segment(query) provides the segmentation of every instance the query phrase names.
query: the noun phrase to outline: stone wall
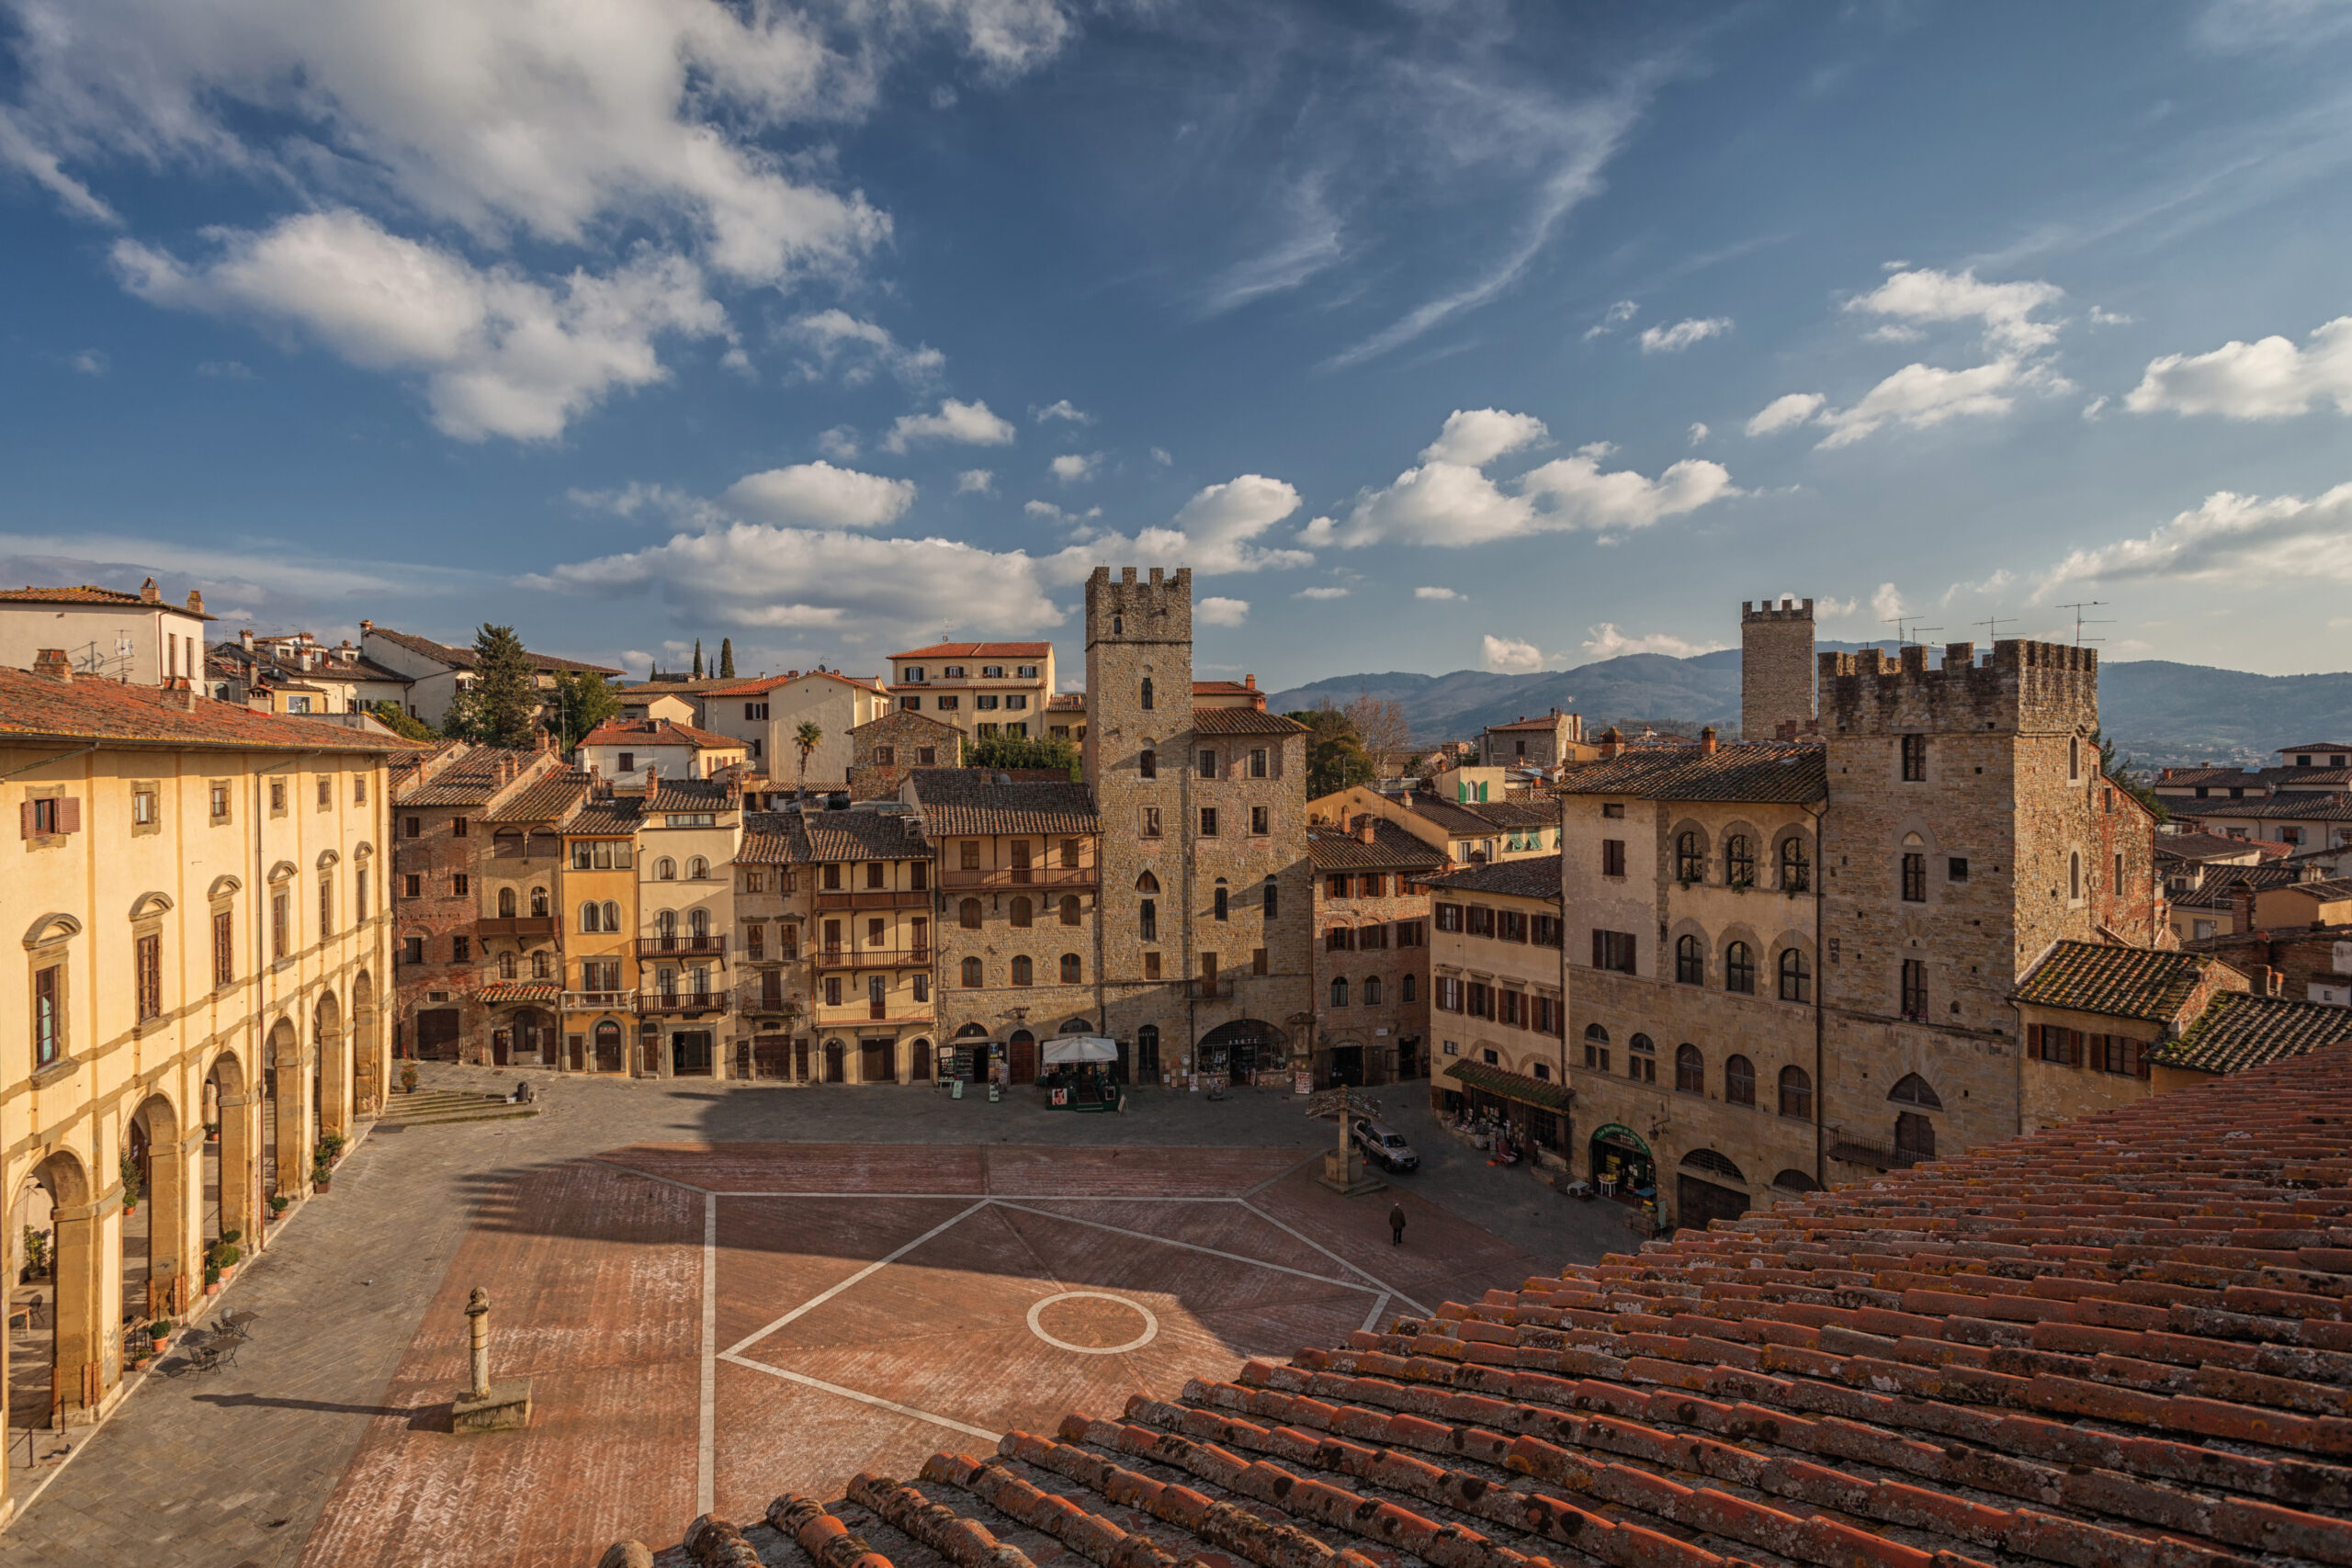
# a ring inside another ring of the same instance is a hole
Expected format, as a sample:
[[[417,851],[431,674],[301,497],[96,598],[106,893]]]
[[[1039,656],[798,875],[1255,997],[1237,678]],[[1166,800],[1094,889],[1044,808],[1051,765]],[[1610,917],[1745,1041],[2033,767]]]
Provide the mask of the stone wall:
[[[1815,718],[1814,649],[1815,636],[1814,601],[1807,599],[1800,604],[1742,604],[1742,739],[1752,741],[1773,739],[1782,723],[1794,723],[1801,730]]]
[[[1391,872],[1384,874],[1384,895],[1368,897],[1357,894],[1363,873],[1349,874],[1350,895],[1337,899],[1329,896],[1329,876],[1317,874],[1314,882],[1315,1000],[1323,1018],[1314,1056],[1318,1088],[1329,1081],[1332,1049],[1352,1047],[1360,1051],[1365,1084],[1396,1082],[1401,1076],[1425,1077],[1430,1072],[1427,947],[1398,947],[1396,928],[1399,922],[1419,921],[1424,942],[1428,940],[1430,899],[1425,891],[1400,891],[1419,886]],[[1373,926],[1383,927],[1387,946],[1367,950],[1359,945],[1333,952],[1325,934],[1337,926],[1359,932]],[[1348,980],[1348,1003],[1343,1007],[1333,1005],[1333,980]],[[1399,1046],[1410,1041],[1412,1073],[1400,1074]],[[1380,1001],[1366,1001],[1365,981],[1379,981]]]

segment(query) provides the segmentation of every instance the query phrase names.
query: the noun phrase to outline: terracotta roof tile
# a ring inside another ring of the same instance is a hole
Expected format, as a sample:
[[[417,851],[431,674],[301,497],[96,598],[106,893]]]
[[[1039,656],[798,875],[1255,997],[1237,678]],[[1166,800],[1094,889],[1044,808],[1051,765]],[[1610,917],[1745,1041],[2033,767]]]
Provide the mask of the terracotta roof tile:
[[[1562,855],[1557,852],[1543,855],[1533,855],[1475,866],[1425,879],[1431,888],[1559,901],[1562,895]]]
[[[741,810],[741,789],[733,777],[716,778],[677,778],[657,777],[657,793],[644,807],[648,813],[691,813]]]
[[[540,753],[519,750],[476,746],[436,773],[395,794],[396,804],[406,807],[478,807],[487,805],[510,780],[504,770],[509,766],[517,771],[530,764]]]
[[[380,637],[416,653],[458,669],[470,670],[475,667],[476,656],[472,649],[445,644],[413,634],[403,633],[375,626],[367,635]],[[620,675],[621,670],[533,652],[528,654],[535,670],[586,671],[605,675]]]
[[[1513,730],[1551,731],[1563,723],[1574,724],[1574,715],[1555,714],[1533,718],[1521,718],[1509,723],[1490,725],[1484,728],[1490,733]]]
[[[1283,735],[1305,732],[1307,727],[1283,716],[1250,707],[1194,707],[1192,711],[1192,732],[1200,735]]]
[[[535,1003],[552,1006],[560,998],[560,982],[550,980],[492,980],[476,987],[473,994],[476,1000],[487,1005],[504,1005],[517,1003]]]
[[[962,643],[943,643],[888,655],[890,660],[962,658],[1042,659],[1052,651],[1052,644],[1046,642],[966,642]]]
[[[579,744],[585,746],[672,746],[710,749],[745,750],[745,741],[665,719],[608,721],[588,734]]]
[[[1025,781],[997,783],[991,771],[981,769],[922,769],[912,773],[913,787],[930,837],[1022,835],[1093,835],[1101,832],[1101,822],[1087,786],[1078,783]]]
[[[922,829],[922,818],[912,813],[851,809],[841,811],[809,811],[802,815],[800,831],[807,844],[806,859],[817,863],[930,859],[933,846]]]
[[[735,857],[740,863],[787,865],[808,863],[806,837],[797,831],[797,813],[746,813],[743,818],[743,829]]]
[[[1443,1074],[1468,1088],[1483,1090],[1510,1100],[1556,1111],[1567,1111],[1574,1099],[1573,1090],[1567,1086],[1468,1060],[1457,1060],[1447,1064]]]
[[[0,602],[35,604],[95,604],[103,606],[165,610],[204,621],[217,619],[198,609],[191,609],[183,603],[144,599],[140,593],[85,585],[52,588],[28,587],[21,590],[0,590]]]
[[[263,714],[198,693],[78,676],[70,681],[0,668],[0,737],[31,737],[117,745],[380,753],[405,752],[411,743],[306,717]]]
[[[632,835],[642,824],[643,800],[635,796],[587,801],[562,824],[565,835],[599,836]]]
[[[2226,992],[2212,998],[2194,1024],[2153,1055],[2156,1063],[2216,1073],[2233,1073],[2352,1039],[2352,1010],[2345,1007],[2281,998]]]
[[[1364,843],[1352,826],[1308,828],[1306,849],[1317,873],[1395,871],[1417,874],[1439,871],[1447,862],[1444,854],[1422,841],[1401,825],[1384,818],[1367,815],[1355,818],[1355,823],[1371,822],[1374,835],[1374,843]]]
[[[1555,788],[1560,795],[1610,795],[1664,800],[1807,803],[1826,796],[1826,748],[1816,744],[1774,742],[1720,746],[1711,756],[1690,747],[1677,746],[1564,768]]]
[[[494,823],[554,822],[563,819],[592,786],[587,775],[566,769],[559,769],[522,789],[485,815],[484,820]]]
[[[2032,967],[2012,995],[2020,1003],[2163,1022],[2177,1021],[2199,987],[2206,983],[2217,960],[2193,953],[2126,947],[2062,940]]]

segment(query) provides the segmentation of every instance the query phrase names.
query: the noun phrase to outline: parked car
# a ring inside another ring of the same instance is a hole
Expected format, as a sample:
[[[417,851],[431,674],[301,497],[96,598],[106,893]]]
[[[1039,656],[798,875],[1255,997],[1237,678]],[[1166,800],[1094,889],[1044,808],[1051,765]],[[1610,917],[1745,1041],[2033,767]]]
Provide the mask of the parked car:
[[[1417,1154],[1401,1135],[1376,1120],[1359,1117],[1352,1123],[1353,1140],[1368,1157],[1391,1171],[1411,1170],[1418,1168],[1419,1161]]]

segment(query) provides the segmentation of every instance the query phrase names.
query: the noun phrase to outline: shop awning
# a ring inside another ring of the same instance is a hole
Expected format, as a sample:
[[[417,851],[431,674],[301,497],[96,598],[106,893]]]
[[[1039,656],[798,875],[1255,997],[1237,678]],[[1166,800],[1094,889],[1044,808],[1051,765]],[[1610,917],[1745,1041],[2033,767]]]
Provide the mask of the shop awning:
[[[1566,1085],[1548,1082],[1480,1063],[1458,1060],[1445,1066],[1444,1075],[1456,1079],[1466,1088],[1478,1089],[1506,1099],[1550,1111],[1566,1111],[1573,1100],[1573,1091]]]
[[[1044,1059],[1047,1065],[1115,1062],[1118,1055],[1115,1041],[1106,1037],[1089,1035],[1061,1035],[1048,1038],[1045,1044]]]

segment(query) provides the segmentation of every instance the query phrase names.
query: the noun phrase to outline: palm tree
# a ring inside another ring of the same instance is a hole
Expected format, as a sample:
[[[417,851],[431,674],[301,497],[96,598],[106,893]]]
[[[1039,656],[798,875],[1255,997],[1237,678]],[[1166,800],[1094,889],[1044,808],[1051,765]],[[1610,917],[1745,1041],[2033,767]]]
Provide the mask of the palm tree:
[[[798,800],[805,806],[806,796],[806,772],[809,757],[824,739],[824,733],[819,724],[814,719],[802,721],[795,732],[793,739],[798,752],[799,783],[798,787]]]

